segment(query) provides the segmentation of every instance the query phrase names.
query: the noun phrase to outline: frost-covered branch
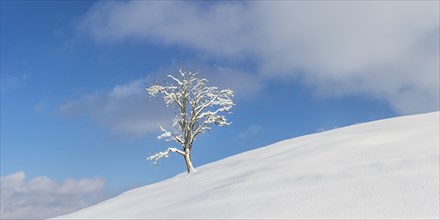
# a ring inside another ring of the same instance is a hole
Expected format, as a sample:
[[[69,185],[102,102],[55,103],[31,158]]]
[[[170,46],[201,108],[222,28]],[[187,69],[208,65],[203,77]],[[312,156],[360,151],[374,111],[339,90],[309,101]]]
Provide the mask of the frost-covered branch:
[[[167,158],[169,156],[169,152],[175,152],[183,156],[185,155],[185,152],[182,151],[177,149],[178,148],[169,148],[165,151],[161,152],[159,152],[153,155],[146,158],[148,160],[153,161],[151,162],[155,165],[157,165],[158,161],[163,158]]]
[[[158,94],[161,94],[167,106],[177,107],[178,111],[172,121],[172,126],[175,130],[171,132],[166,130],[159,124],[159,127],[163,133],[157,137],[160,139],[164,139],[167,141],[174,141],[178,143],[182,146],[182,151],[175,148],[170,148],[166,151],[158,153],[148,158],[156,163],[158,159],[168,156],[168,152],[176,152],[184,156],[187,163],[188,172],[193,169],[191,162],[190,153],[193,143],[197,136],[211,129],[212,125],[216,125],[221,127],[232,124],[225,117],[224,113],[229,113],[234,104],[231,98],[235,95],[232,90],[228,89],[219,90],[216,86],[207,86],[209,80],[197,77],[197,72],[185,69],[178,69],[180,77],[176,77],[172,75],[168,75],[171,81],[170,83],[166,82],[162,84],[156,84],[146,89],[150,96],[154,97]]]
[[[184,142],[180,134],[176,133],[177,132],[173,133],[166,130],[160,125],[158,125],[159,127],[164,133],[160,135],[156,138],[160,139],[158,140],[162,139],[166,139],[167,143],[169,141],[175,141],[182,145],[184,144]]]

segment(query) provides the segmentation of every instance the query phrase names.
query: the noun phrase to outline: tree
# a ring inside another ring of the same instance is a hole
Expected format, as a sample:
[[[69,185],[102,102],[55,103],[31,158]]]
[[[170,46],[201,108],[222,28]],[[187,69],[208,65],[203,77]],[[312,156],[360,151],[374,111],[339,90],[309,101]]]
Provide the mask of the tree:
[[[197,136],[211,129],[212,125],[216,125],[222,127],[230,124],[222,113],[229,113],[234,104],[231,99],[235,93],[230,89],[226,89],[220,90],[216,87],[207,86],[208,80],[197,77],[198,73],[187,69],[178,69],[179,74],[178,78],[168,75],[171,82],[165,81],[161,84],[157,83],[146,89],[150,96],[154,98],[157,94],[161,94],[167,107],[172,107],[176,109],[175,116],[172,121],[173,131],[167,131],[160,125],[158,125],[163,133],[156,138],[168,141],[178,142],[181,148],[171,148],[148,157],[147,160],[151,160],[155,165],[161,158],[168,157],[169,152],[174,152],[179,154],[184,157],[188,173],[194,171],[191,159],[191,151],[195,140]]]

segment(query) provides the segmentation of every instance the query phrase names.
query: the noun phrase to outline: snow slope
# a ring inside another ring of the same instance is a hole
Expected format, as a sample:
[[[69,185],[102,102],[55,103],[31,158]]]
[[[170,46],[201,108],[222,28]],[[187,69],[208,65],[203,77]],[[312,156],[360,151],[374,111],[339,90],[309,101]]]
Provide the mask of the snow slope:
[[[101,218],[105,219],[186,218],[201,218],[206,219],[217,218],[321,218],[364,218],[402,218],[406,219],[423,218],[439,218],[439,112],[401,117],[360,124],[283,141],[261,148],[243,153],[199,167],[197,172],[191,175],[181,174],[167,180],[135,189],[91,207],[57,218],[62,219],[86,219]]]

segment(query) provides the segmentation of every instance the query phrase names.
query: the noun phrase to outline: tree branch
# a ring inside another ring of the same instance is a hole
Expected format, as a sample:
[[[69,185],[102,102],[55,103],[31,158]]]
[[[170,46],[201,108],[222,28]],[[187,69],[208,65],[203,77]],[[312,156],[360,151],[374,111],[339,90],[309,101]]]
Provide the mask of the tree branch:
[[[156,165],[157,165],[158,161],[163,158],[167,158],[169,156],[169,152],[175,152],[183,156],[185,156],[185,152],[182,151],[177,149],[178,148],[169,148],[165,151],[161,152],[159,152],[153,155],[146,158],[148,160],[153,161],[153,164]]]

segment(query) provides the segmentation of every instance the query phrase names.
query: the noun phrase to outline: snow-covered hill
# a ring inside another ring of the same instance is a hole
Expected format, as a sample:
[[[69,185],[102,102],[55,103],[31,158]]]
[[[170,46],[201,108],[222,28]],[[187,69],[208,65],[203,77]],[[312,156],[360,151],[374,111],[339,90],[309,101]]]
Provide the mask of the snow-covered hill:
[[[412,219],[417,218],[439,218],[439,112],[408,116],[360,124],[283,141],[261,148],[243,153],[199,167],[197,172],[191,175],[181,174],[168,180],[135,189],[91,207],[57,218],[62,219],[86,219],[101,218],[105,219],[160,218],[201,218],[205,219],[218,218],[326,218],[394,218]]]

